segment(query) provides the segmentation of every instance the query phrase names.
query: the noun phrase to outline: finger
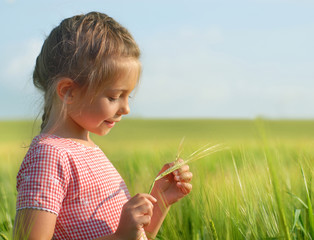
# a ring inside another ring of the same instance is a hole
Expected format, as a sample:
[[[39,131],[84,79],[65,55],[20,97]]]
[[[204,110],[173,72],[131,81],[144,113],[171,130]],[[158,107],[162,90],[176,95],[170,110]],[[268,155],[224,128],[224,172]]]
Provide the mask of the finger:
[[[181,174],[174,177],[176,178],[173,178],[177,181],[183,182],[187,182],[187,183],[191,181],[193,176],[194,175],[190,172],[185,172]]]
[[[139,194],[139,205],[137,206],[137,210],[140,211],[140,214],[152,214],[152,211],[154,206],[152,201],[150,200],[155,199],[155,198],[148,194]]]
[[[142,215],[147,215],[152,216],[153,214],[153,206],[151,202],[146,202],[136,208],[135,210],[137,215],[141,216]]]
[[[188,172],[189,170],[189,165],[183,165],[182,167],[173,172],[175,174],[173,175],[178,175],[184,172]]]
[[[177,185],[180,189],[182,193],[186,195],[190,193],[192,189],[192,184],[183,182],[178,182]]]
[[[146,199],[150,201],[150,203],[156,203],[157,201],[157,199],[152,196],[152,195],[144,193],[141,194],[146,198]]]
[[[141,227],[144,227],[149,225],[151,221],[151,216],[149,215],[144,215],[140,217],[139,220]]]
[[[175,165],[175,162],[170,162],[172,163],[166,163],[162,168],[158,174],[158,175],[166,170],[171,167]]]
[[[144,193],[139,193],[135,195],[130,201],[133,201],[134,205],[136,205],[137,206],[142,204],[143,202],[148,201],[152,203],[156,203],[157,201],[157,199],[152,196],[152,195]]]
[[[180,158],[178,159],[172,163],[176,163],[174,164],[179,163],[185,162],[184,161],[184,160]]]

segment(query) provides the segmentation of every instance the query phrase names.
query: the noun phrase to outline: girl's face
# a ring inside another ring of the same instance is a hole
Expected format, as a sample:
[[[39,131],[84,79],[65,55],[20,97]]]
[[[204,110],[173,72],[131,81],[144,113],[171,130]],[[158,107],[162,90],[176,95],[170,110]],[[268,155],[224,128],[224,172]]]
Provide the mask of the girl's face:
[[[76,125],[76,128],[83,133],[90,132],[100,135],[106,135],[115,125],[115,124],[121,120],[122,116],[128,114],[130,111],[128,100],[131,93],[135,87],[137,83],[137,78],[136,74],[126,74],[126,75],[113,82],[105,87],[101,93],[94,97],[93,101],[91,103],[88,99],[84,100],[84,92],[79,94],[78,98],[82,98],[70,105],[69,116]]]

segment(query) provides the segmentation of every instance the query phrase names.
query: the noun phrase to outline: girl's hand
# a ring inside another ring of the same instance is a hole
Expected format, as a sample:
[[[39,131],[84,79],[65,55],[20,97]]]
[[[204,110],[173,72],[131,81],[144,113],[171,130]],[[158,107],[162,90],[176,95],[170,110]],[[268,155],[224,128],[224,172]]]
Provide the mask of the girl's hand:
[[[192,179],[193,175],[189,170],[189,165],[184,165],[179,169],[169,174],[157,181],[156,182],[154,187],[152,191],[152,195],[158,199],[161,199],[166,207],[167,207],[176,202],[190,193],[192,189],[192,185],[189,183]],[[176,163],[174,162],[165,164],[159,174],[172,166]],[[183,160],[179,158],[178,162],[183,162]]]
[[[136,195],[126,202],[122,209],[119,225],[115,233],[115,237],[120,240],[135,240],[140,239],[143,234],[144,234],[143,227],[147,226],[151,222],[151,218],[153,213],[153,203],[156,203],[157,201],[154,197],[148,194],[141,193]]]

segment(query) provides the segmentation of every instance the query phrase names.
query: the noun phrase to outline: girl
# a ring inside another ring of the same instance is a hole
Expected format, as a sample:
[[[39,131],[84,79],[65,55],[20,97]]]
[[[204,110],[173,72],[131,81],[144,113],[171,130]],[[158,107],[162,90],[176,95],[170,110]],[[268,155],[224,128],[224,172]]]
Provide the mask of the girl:
[[[42,117],[41,134],[34,138],[17,175],[17,212],[14,233],[14,238],[45,239],[128,239],[132,240],[154,238],[158,231],[171,205],[188,194],[192,187],[190,183],[192,175],[187,165],[160,180],[156,183],[151,195],[143,193],[138,194],[131,198],[122,178],[100,149],[94,144],[89,135],[90,132],[100,135],[105,135],[130,111],[128,103],[129,96],[138,83],[141,67],[139,60],[140,51],[130,33],[113,19],[102,13],[92,12],[85,15],[79,15],[63,20],[60,25],[54,28],[43,44],[42,50],[37,58],[33,76],[34,85],[44,92],[44,113]],[[174,164],[165,164],[161,172]]]

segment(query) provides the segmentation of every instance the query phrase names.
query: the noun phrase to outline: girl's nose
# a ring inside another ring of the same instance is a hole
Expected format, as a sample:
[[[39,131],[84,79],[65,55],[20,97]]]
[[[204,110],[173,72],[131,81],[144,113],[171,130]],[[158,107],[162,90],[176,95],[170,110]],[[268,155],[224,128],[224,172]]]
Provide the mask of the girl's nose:
[[[123,115],[125,115],[129,114],[130,110],[129,103],[128,104],[128,99],[125,101],[124,102],[121,107],[119,113]]]

